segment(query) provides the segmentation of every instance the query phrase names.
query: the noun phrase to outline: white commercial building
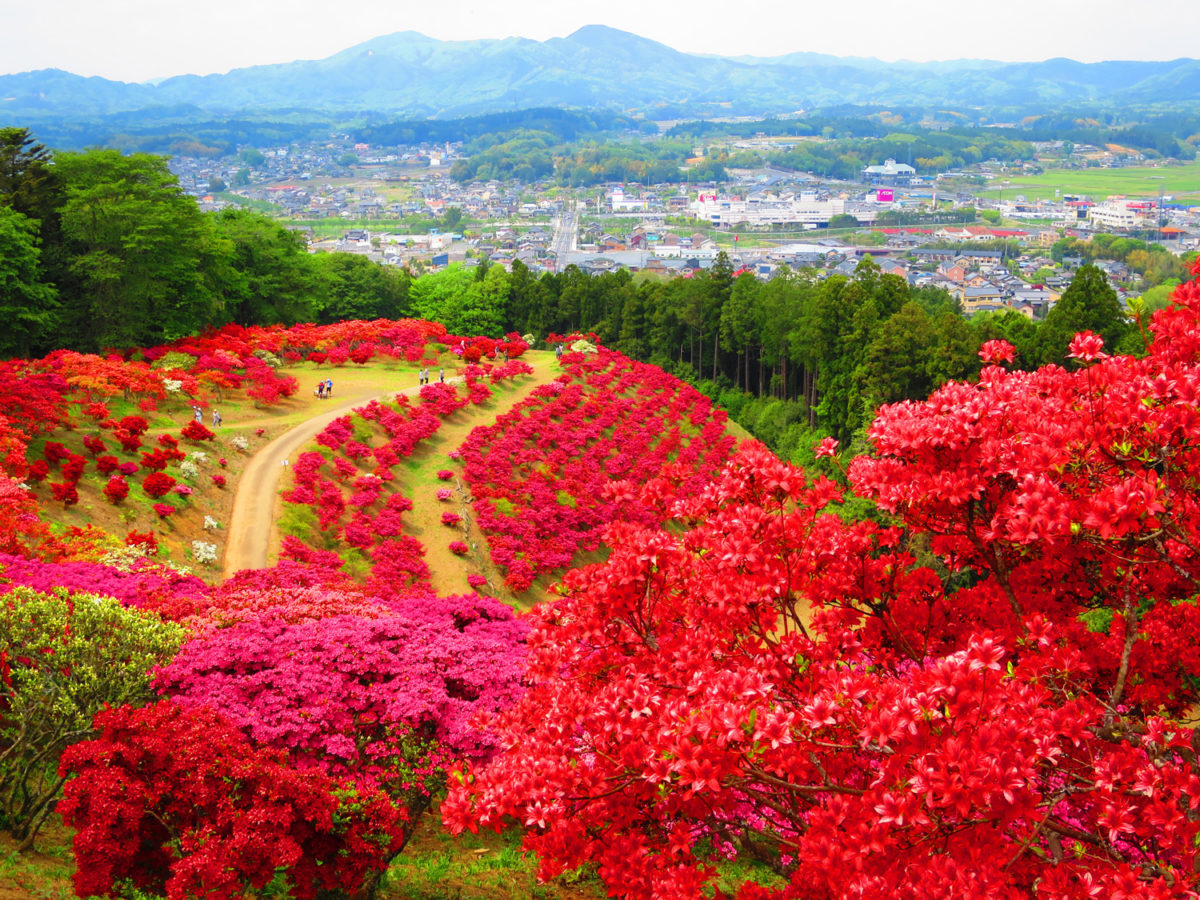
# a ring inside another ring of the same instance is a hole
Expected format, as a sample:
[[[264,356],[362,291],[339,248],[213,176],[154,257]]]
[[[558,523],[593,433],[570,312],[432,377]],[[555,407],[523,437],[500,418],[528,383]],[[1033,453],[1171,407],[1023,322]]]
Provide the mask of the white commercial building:
[[[742,223],[759,226],[809,225],[814,227],[827,224],[832,217],[847,213],[846,202],[839,198],[819,200],[815,192],[802,192],[799,198],[787,200],[755,199],[739,200],[720,197],[714,194],[702,194],[689,206],[694,216],[707,221],[715,227],[730,227]],[[874,212],[864,209],[855,209],[852,214],[861,222],[874,221]]]
[[[1140,218],[1138,213],[1122,204],[1107,203],[1091,207],[1088,211],[1088,219],[1096,228],[1107,229],[1131,229],[1138,226]]]

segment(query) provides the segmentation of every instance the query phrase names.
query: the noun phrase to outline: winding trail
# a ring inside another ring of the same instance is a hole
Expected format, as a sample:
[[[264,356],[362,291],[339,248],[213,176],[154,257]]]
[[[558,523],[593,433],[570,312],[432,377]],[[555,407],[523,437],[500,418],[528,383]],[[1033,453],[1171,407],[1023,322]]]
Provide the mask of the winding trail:
[[[332,421],[375,399],[383,401],[401,394],[412,396],[419,394],[419,385],[410,388],[378,394],[369,393],[353,397],[293,427],[259,450],[249,461],[239,481],[230,518],[223,560],[223,577],[227,579],[240,570],[268,567],[270,549],[279,545],[278,528],[279,510],[281,502],[279,490],[286,460],[289,465],[300,449],[315,438]],[[462,381],[461,377],[447,378],[447,384]]]

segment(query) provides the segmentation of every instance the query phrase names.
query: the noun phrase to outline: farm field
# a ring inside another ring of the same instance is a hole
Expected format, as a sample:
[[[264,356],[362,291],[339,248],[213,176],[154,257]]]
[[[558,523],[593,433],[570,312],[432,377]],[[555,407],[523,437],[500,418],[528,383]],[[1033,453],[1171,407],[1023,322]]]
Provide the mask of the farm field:
[[[1031,199],[1054,199],[1066,194],[1085,195],[1098,202],[1112,195],[1122,195],[1131,198],[1157,199],[1160,194],[1171,195],[1176,203],[1200,205],[1200,159],[1179,165],[1156,167],[1133,167],[1106,169],[1050,169],[1039,175],[1000,177],[978,190],[984,195],[1002,195],[1011,198],[1019,194]]]

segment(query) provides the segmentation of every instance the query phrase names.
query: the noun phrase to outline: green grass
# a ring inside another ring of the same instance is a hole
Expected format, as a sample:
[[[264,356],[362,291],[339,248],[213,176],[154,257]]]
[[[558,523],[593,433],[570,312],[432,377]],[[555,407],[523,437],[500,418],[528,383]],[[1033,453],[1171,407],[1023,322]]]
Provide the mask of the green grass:
[[[999,179],[980,189],[981,194],[1003,194],[1011,198],[1019,193],[1030,199],[1054,199],[1056,189],[1063,194],[1082,194],[1100,202],[1110,195],[1125,195],[1130,197],[1157,198],[1160,193],[1173,196],[1176,202],[1200,203],[1200,159],[1177,166],[1101,169],[1051,169],[1039,175],[1007,177],[1002,183]]]
[[[537,881],[535,859],[521,850],[522,830],[511,827],[501,835],[486,833],[475,835],[466,833],[456,838],[438,829],[431,829],[422,836],[419,847],[410,846],[391,866],[382,884],[381,897],[411,900],[473,900],[477,898],[516,897],[549,900],[566,897],[579,898],[599,898],[605,894],[594,874],[587,868],[565,874],[545,884]]]

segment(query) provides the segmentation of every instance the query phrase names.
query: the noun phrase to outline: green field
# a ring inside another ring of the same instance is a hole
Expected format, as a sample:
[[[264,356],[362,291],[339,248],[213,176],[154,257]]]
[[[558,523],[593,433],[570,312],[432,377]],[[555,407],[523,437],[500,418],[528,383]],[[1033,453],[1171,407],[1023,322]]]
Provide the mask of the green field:
[[[1200,160],[1174,166],[1103,169],[1051,169],[1040,175],[1013,176],[995,180],[979,191],[985,195],[1002,194],[1010,198],[1020,194],[1030,198],[1055,198],[1056,189],[1062,194],[1083,194],[1095,200],[1102,200],[1111,195],[1124,195],[1131,197],[1157,198],[1160,193],[1173,196],[1174,202],[1200,204]]]

